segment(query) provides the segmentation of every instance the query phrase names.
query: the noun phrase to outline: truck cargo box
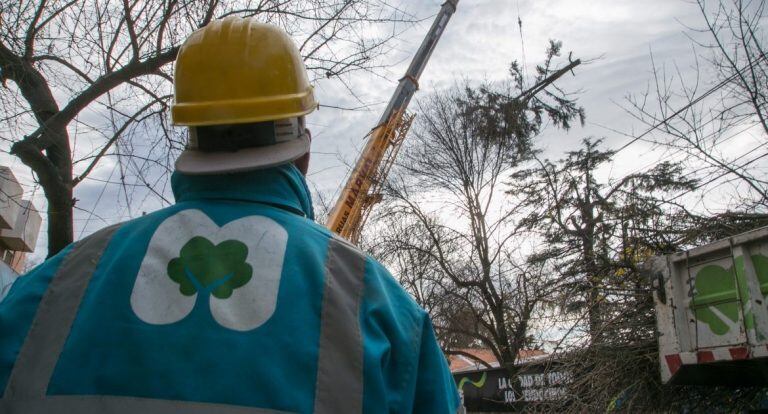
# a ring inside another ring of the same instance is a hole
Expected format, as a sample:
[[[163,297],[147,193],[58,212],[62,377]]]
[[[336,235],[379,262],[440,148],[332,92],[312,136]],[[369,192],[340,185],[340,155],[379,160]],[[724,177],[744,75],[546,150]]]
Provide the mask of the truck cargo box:
[[[664,383],[728,385],[768,384],[768,309],[765,298],[768,288],[768,226],[687,251],[649,259],[648,266],[655,287],[654,298],[657,322],[661,376]]]

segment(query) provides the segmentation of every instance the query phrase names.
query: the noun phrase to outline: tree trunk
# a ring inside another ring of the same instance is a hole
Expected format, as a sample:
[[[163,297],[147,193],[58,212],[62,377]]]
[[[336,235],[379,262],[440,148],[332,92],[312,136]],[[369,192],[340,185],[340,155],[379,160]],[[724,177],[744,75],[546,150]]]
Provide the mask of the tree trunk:
[[[49,201],[48,208],[48,224],[47,228],[48,234],[48,256],[49,258],[56,254],[74,241],[73,219],[73,192],[71,187],[53,197],[48,197]]]
[[[48,257],[52,257],[68,245],[74,241],[73,218],[73,212],[74,204],[72,174],[73,176],[72,152],[68,132],[64,125],[55,136],[56,140],[54,145],[46,150],[46,154],[58,171],[59,185],[54,197],[49,197]]]
[[[584,269],[586,274],[588,290],[587,295],[587,299],[589,331],[592,343],[598,342],[601,330],[601,317],[599,288],[601,283],[601,279],[598,266],[595,259],[593,239],[592,226],[586,226],[590,228],[589,236],[583,238],[582,243],[583,243]]]
[[[45,153],[36,150],[33,157],[21,157],[23,162],[29,166],[36,172],[48,202],[48,248],[47,257],[52,257],[74,241],[73,216],[74,203],[72,173],[73,175],[72,153],[66,125],[50,130],[46,136],[53,144],[45,149]]]

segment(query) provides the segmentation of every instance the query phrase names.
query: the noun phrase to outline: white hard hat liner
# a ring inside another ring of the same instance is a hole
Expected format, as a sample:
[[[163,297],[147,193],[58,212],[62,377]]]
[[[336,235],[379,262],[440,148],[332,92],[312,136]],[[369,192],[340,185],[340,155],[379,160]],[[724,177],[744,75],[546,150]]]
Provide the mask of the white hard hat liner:
[[[193,149],[185,149],[176,161],[176,169],[181,173],[193,175],[204,175],[241,172],[272,167],[290,162],[310,151],[310,140],[306,133],[301,138],[262,147],[252,147],[230,152],[223,151],[211,152],[205,152]]]

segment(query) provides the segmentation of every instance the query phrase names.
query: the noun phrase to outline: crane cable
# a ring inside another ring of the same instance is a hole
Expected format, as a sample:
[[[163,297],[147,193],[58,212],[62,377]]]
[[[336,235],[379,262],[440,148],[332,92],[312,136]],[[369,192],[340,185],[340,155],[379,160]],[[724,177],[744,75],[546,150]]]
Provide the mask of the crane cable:
[[[519,4],[519,0],[516,1],[518,18],[517,22],[518,24],[520,39],[521,48],[522,62],[522,69],[523,79],[527,78],[526,69],[526,64],[527,66],[526,58],[523,32]]]

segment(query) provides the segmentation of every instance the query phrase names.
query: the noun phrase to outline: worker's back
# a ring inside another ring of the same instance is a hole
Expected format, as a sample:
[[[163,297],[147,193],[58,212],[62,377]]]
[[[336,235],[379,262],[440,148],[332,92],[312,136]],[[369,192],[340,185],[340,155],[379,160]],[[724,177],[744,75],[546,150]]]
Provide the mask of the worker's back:
[[[101,231],[71,246],[18,281],[0,307],[0,412],[261,412],[450,412],[456,410],[456,391],[434,338],[428,317],[378,263],[311,221],[311,202],[302,176],[293,165],[229,175],[199,176],[173,175],[177,205]]]

